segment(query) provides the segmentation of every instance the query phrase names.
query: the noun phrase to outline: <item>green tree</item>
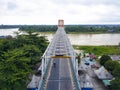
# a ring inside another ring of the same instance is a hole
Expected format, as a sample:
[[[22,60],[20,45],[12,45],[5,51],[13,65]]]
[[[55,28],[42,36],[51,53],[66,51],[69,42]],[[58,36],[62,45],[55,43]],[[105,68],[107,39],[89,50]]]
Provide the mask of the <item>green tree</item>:
[[[120,90],[120,78],[116,78],[110,82],[111,84],[111,89],[114,90]]]
[[[116,61],[109,60],[105,62],[105,65],[104,65],[107,70],[113,74],[114,69],[120,64]]]
[[[80,53],[78,54],[77,55],[78,63],[79,65],[80,61],[81,53]]]
[[[40,63],[39,59],[41,55],[42,57],[42,52],[39,48],[34,45],[26,45],[22,48],[20,48],[24,51],[23,52],[22,56],[29,58],[30,62],[28,62],[29,66],[30,64],[33,69],[34,67],[34,65],[38,63],[39,61]]]
[[[27,81],[30,79],[28,78],[31,73],[32,73],[35,68],[35,64],[39,62],[39,58],[42,53],[41,52],[36,46],[32,45],[25,45],[24,47],[8,51],[9,52],[3,53],[5,54],[4,57],[5,55],[5,60],[1,61],[0,64],[1,68],[0,66],[0,82],[3,83],[2,86],[2,88],[6,87],[7,90],[19,90],[26,88],[26,81]],[[22,89],[21,87],[22,84]],[[17,89],[16,88],[17,86]]]
[[[5,90],[2,88],[6,88],[7,90],[21,90],[21,85],[23,85],[22,88],[23,86],[23,90],[24,90],[26,84],[26,80],[27,81],[29,76],[31,72],[30,66],[26,63],[30,62],[29,58],[25,58],[27,57],[23,56],[24,50],[22,49],[14,49],[14,50],[6,52],[5,55],[5,59],[0,62],[0,82],[2,83],[1,86],[2,90]],[[16,88],[17,86],[17,89]]]
[[[108,62],[106,61],[111,60],[110,56],[106,55],[103,55],[100,59],[100,64],[104,66],[105,62]]]
[[[120,65],[117,65],[113,71],[113,76],[118,77],[120,78]]]
[[[28,81],[29,81],[29,76],[34,72],[36,68],[36,64],[42,62],[38,59],[41,57],[45,50],[48,44],[48,43],[45,37],[41,36],[42,37],[38,37],[38,34],[34,34],[31,32],[30,32],[26,35],[17,35],[17,37],[16,38],[12,38],[8,40],[9,39],[4,39],[0,40],[0,90],[26,90],[26,86]]]

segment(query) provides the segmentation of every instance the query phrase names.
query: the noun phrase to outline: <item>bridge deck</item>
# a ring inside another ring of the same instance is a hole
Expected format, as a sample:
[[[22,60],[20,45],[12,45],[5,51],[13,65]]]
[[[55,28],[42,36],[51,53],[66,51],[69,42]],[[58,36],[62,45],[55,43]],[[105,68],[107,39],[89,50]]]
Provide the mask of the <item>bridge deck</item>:
[[[72,77],[70,63],[70,59],[66,58],[54,58],[53,60],[52,58],[52,63],[50,72],[49,76],[47,80],[47,83],[45,89],[48,90],[73,90]],[[67,48],[67,43],[65,35],[66,35],[63,29],[59,30],[58,30],[57,34],[56,32],[57,36],[58,37],[53,37],[56,39],[54,43],[55,45],[54,50],[54,54],[55,56],[68,55]],[[53,63],[56,63],[56,66],[54,67]]]
[[[72,79],[72,77],[70,69],[69,59],[57,58],[52,60],[54,61],[53,62],[57,63],[56,64],[55,68],[52,64],[52,66],[49,77],[47,81],[46,89],[44,90],[73,90]]]

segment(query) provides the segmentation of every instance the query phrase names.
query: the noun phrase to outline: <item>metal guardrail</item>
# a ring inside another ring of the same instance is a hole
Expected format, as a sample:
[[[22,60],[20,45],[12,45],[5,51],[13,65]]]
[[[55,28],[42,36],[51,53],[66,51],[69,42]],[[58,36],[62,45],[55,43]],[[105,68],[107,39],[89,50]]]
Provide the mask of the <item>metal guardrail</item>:
[[[69,39],[68,39],[68,37],[66,36],[67,42],[68,44],[67,45],[69,45],[69,50],[70,50],[71,58],[70,58],[70,66],[71,66],[71,70],[72,70],[72,76],[73,76],[73,80],[76,90],[81,90],[80,84],[76,73],[75,70],[76,69],[75,66],[74,67],[75,59],[76,59],[76,56],[75,56],[76,54],[75,54],[74,48],[72,46]],[[74,55],[75,54],[75,55]],[[78,64],[77,65],[78,65]],[[78,72],[78,71],[77,72]]]
[[[40,85],[38,89],[39,90],[44,90],[46,80],[48,73],[51,61],[50,59],[49,62],[47,66],[46,70],[40,83]]]
[[[77,63],[75,62],[76,56],[75,56],[76,55],[74,49],[72,46],[69,39],[68,39],[68,37],[67,37],[66,32],[64,31],[66,38],[65,38],[67,42],[66,42],[69,48],[69,51],[71,56],[71,58],[70,58],[70,66],[72,71],[73,80],[76,90],[81,90],[81,87],[80,87],[79,81],[77,76],[75,70],[76,69],[74,65],[74,63]],[[74,55],[75,54],[75,55]],[[78,64],[77,65],[78,65]]]
[[[45,68],[43,68],[45,66],[42,66],[42,77],[41,81],[39,83],[38,90],[44,90],[45,81],[47,77],[50,65],[51,61],[52,60],[49,60],[48,63]],[[54,45],[55,39],[54,37],[53,39],[48,46],[44,53],[42,57],[42,61],[44,64],[44,60],[43,60],[45,57],[50,59],[50,57],[51,56],[47,57],[48,55],[47,54],[49,51],[50,55],[53,51],[52,52]],[[57,34],[56,34],[53,36],[56,37]],[[59,31],[57,29],[57,32],[56,33]],[[44,71],[43,69],[44,69],[46,70]],[[41,66],[40,65],[40,67],[41,67]]]
[[[75,71],[73,67],[72,60],[70,58],[70,64],[72,72],[73,80],[76,90],[81,90],[79,82],[76,76],[76,75]]]

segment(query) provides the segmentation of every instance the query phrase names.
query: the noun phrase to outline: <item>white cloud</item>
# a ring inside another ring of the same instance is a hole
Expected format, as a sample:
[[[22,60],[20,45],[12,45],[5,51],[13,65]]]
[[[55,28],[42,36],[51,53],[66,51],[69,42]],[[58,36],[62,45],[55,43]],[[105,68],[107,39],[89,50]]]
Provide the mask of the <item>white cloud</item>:
[[[120,23],[120,11],[119,9],[120,5],[120,1],[118,0],[117,1],[111,0],[0,0],[0,24],[57,24],[57,20],[59,19],[63,19],[65,20],[65,24],[102,24],[106,23],[110,24]]]

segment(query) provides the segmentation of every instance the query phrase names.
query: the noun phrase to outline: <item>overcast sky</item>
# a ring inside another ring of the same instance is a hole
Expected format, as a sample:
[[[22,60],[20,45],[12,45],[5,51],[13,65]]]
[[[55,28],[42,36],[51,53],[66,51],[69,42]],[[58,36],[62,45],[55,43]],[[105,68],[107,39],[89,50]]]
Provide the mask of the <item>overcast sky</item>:
[[[120,24],[120,0],[0,0],[0,24],[57,24],[58,19],[63,19],[65,20],[65,24]]]

